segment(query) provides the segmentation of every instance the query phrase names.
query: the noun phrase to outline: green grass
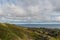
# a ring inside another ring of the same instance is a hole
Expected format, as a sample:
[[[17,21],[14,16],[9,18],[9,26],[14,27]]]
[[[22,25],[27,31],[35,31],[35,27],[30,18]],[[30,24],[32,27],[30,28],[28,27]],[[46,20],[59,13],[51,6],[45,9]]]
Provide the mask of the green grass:
[[[13,24],[1,23],[0,24],[0,39],[3,40],[60,40],[60,29],[54,29],[42,28],[26,28],[21,26],[17,26]]]

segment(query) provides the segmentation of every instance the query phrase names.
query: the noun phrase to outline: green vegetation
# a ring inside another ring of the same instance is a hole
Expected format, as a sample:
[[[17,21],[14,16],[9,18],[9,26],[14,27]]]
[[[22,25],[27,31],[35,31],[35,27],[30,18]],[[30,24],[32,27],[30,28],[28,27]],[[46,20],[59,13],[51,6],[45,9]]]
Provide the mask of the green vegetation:
[[[28,28],[20,26],[17,26],[13,24],[0,23],[0,40],[60,40],[60,29],[55,29],[43,28]]]

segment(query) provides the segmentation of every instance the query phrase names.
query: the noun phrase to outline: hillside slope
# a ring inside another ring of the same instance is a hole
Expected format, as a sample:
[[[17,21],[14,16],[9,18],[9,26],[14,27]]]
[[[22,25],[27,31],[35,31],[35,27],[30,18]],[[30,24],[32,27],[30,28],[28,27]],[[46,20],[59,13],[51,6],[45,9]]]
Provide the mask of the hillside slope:
[[[53,29],[41,28],[26,28],[21,26],[17,26],[13,24],[0,23],[0,40],[60,40],[60,29]]]

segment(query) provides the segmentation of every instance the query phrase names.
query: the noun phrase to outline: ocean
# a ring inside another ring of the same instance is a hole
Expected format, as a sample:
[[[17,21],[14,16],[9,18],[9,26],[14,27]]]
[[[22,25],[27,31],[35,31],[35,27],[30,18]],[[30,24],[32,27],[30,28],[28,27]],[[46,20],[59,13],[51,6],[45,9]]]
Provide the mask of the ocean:
[[[25,27],[29,27],[34,28],[32,27],[41,28],[60,28],[60,24],[17,24],[17,25]]]

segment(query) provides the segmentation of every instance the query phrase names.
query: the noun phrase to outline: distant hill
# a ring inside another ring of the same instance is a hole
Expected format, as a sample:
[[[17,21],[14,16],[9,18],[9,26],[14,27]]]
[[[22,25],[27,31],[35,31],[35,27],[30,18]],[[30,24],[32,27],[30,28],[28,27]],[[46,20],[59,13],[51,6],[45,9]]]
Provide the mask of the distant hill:
[[[17,26],[13,24],[1,23],[0,24],[0,40],[60,40],[60,29],[54,29],[42,28],[26,28],[28,27]]]

